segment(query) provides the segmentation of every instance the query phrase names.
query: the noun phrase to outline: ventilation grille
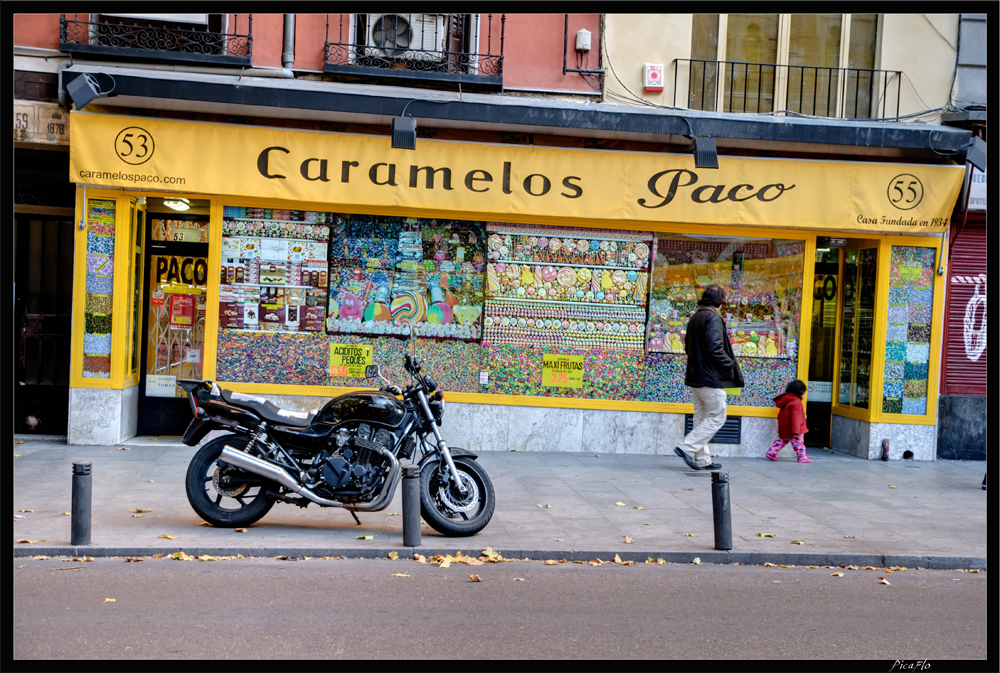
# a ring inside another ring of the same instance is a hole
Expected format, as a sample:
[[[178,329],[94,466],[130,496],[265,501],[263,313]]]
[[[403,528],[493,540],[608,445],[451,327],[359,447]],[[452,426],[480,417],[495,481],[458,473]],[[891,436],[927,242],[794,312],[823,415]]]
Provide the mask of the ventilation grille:
[[[735,417],[728,417],[723,425],[712,438],[709,443],[720,444],[741,444],[741,421],[742,417],[737,416]],[[685,414],[684,433],[686,435],[693,429],[693,415]]]

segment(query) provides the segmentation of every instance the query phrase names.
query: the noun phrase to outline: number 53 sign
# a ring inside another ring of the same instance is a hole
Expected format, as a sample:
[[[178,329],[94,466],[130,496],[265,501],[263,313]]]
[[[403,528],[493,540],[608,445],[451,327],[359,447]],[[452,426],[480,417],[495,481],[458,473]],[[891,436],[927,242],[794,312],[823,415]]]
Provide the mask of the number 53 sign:
[[[583,356],[555,355],[545,354],[543,360],[542,387],[558,387],[581,388],[583,384]]]

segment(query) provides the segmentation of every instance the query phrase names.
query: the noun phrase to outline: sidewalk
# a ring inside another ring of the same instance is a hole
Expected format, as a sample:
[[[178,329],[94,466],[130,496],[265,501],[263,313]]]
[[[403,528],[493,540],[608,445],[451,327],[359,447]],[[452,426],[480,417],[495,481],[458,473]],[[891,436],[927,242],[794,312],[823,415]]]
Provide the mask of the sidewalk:
[[[558,452],[483,452],[478,459],[491,475],[497,494],[497,509],[489,526],[473,538],[447,538],[423,525],[420,553],[476,552],[489,545],[508,558],[600,559],[644,560],[650,556],[674,562],[750,563],[892,565],[934,568],[986,568],[987,493],[980,488],[985,462],[871,462],[822,450],[811,450],[812,464],[798,465],[789,447],[779,462],[746,458],[719,459],[731,482],[733,549],[729,552],[714,551],[710,472],[692,472],[675,455],[628,455]],[[138,438],[122,446],[81,446],[29,441],[14,446],[14,509],[26,518],[15,519],[14,538],[38,540],[35,544],[14,543],[14,555],[148,555],[182,549],[189,554],[264,556],[281,555],[380,557],[393,550],[408,555],[412,549],[402,546],[401,487],[386,511],[357,514],[363,525],[358,526],[347,511],[310,506],[306,509],[280,503],[245,533],[203,525],[188,503],[183,485],[187,465],[196,450],[169,438]],[[92,546],[70,547],[70,512],[72,461],[93,462]],[[152,509],[141,517],[132,517],[131,508]],[[756,533],[774,533],[774,538],[761,538]]]

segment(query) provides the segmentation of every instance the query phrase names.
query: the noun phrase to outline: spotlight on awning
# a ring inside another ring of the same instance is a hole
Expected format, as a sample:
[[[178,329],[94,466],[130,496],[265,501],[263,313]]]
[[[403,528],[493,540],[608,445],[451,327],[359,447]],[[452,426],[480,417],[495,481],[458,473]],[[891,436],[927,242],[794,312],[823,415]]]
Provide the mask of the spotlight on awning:
[[[718,169],[719,167],[716,142],[713,138],[703,137],[692,137],[693,145],[693,150],[696,168]]]
[[[77,110],[81,110],[87,105],[95,99],[107,96],[100,92],[93,79],[90,75],[83,74],[72,81],[66,88],[67,93],[69,94]]]
[[[392,117],[392,125],[391,148],[415,150],[416,144],[416,119],[412,117]]]

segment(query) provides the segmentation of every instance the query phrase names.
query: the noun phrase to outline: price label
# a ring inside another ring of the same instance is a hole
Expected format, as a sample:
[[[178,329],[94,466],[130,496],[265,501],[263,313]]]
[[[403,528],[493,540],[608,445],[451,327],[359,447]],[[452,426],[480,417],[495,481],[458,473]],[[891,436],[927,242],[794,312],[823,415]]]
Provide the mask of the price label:
[[[899,269],[899,276],[901,280],[911,282],[920,280],[922,275],[922,267],[918,265],[903,263]]]
[[[355,345],[332,343],[330,347],[330,377],[347,377],[364,378],[366,367],[372,364],[372,347],[368,345]]]
[[[583,384],[583,356],[555,355],[545,354],[543,360],[542,387],[558,387],[581,388]]]

